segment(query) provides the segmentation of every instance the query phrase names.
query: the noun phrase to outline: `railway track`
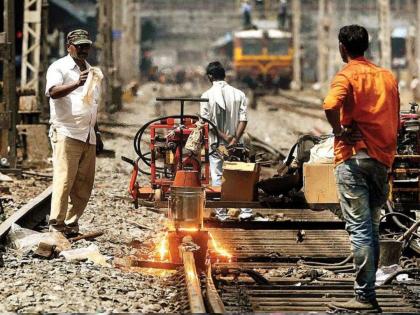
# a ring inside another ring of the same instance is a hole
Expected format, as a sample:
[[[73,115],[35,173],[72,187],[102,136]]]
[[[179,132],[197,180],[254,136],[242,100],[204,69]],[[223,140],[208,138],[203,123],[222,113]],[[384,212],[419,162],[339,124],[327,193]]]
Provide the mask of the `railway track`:
[[[183,256],[183,267],[170,280],[177,288],[177,312],[274,312],[297,311],[326,311],[328,303],[334,300],[343,301],[352,297],[352,289],[353,275],[351,265],[346,265],[336,268],[332,266],[319,267],[307,266],[301,260],[335,263],[350,255],[350,246],[347,234],[344,230],[340,220],[328,211],[318,212],[302,209],[258,209],[266,216],[281,212],[279,222],[247,222],[231,221],[228,226],[218,225],[208,216],[205,220],[205,228],[217,242],[217,244],[232,255],[232,261],[228,262],[225,258],[218,256],[215,246],[209,245],[209,256],[212,263],[208,264],[206,270],[198,270],[195,266],[193,253],[186,251]],[[378,299],[385,312],[419,313],[420,280],[412,282],[404,282],[378,287]],[[49,211],[50,187],[0,225],[0,236],[4,236],[11,224],[18,221],[23,227],[34,227],[45,219],[45,215]],[[331,224],[332,229],[320,229],[321,224]],[[305,224],[305,230],[299,229],[300,224]],[[276,229],[269,229],[275,225]]]

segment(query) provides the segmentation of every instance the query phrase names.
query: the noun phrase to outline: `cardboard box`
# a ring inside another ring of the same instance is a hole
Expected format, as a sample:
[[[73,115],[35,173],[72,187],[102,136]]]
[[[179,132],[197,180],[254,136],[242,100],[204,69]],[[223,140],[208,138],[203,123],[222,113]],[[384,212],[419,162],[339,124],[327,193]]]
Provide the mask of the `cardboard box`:
[[[304,192],[305,198],[308,204],[338,204],[339,202],[334,172],[334,165],[332,164],[305,163],[303,167],[304,185]]]
[[[226,201],[253,201],[257,199],[257,189],[256,184],[259,180],[260,166],[254,163],[234,162],[224,162],[223,167],[223,174],[221,190],[221,200]]]

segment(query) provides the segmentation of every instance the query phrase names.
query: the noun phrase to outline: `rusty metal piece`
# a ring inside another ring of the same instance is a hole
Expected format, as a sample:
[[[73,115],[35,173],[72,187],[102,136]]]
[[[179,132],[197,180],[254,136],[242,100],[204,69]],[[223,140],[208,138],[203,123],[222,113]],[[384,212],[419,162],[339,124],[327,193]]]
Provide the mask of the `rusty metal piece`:
[[[47,125],[37,124],[21,124],[16,126],[19,137],[22,139],[23,144],[23,148],[22,153],[24,160],[26,166],[47,166],[47,160],[50,155],[50,148],[47,129]]]
[[[6,111],[4,112],[0,111],[0,129],[9,129],[11,125],[11,113],[10,111]],[[0,107],[1,109],[1,104]],[[4,104],[3,102],[2,104]]]
[[[381,240],[379,241],[380,249],[379,265],[380,267],[384,266],[388,266],[396,264],[398,264],[400,259],[403,247],[403,243],[402,241],[394,240]]]
[[[25,96],[37,95],[35,89],[31,88],[17,87],[16,89],[16,93],[18,97]]]
[[[86,239],[92,239],[100,236],[104,234],[103,231],[95,231],[97,232],[93,232],[85,234],[75,237],[74,237],[67,239],[71,242],[75,242],[79,240]]]
[[[211,269],[211,265],[207,265],[206,286],[206,303],[209,309],[210,314],[211,313],[223,314],[226,312],[225,307],[218,293],[213,281]]]
[[[52,190],[52,186],[50,186],[39,195],[30,201],[17,211],[5,220],[0,226],[0,240],[5,236],[13,223],[16,223],[26,228],[32,228],[44,220],[46,216],[50,211],[50,205]]]
[[[188,294],[188,297],[190,305],[190,309],[191,313],[207,313],[204,303],[202,293],[198,276],[195,263],[194,254],[193,252],[189,252],[184,250],[182,246],[180,246],[180,250],[184,267],[186,285]]]
[[[194,252],[194,256],[196,263],[198,269],[205,270],[205,263],[206,259],[209,236],[207,231],[169,231],[168,234],[168,240],[171,262],[176,263],[182,263],[182,255],[180,254],[179,247],[182,244],[183,240],[186,236],[190,236],[192,238],[192,242],[199,246],[199,250]]]
[[[48,244],[43,242],[39,242],[38,246],[34,253],[35,255],[47,258],[50,258],[53,254],[55,249],[55,245]]]
[[[114,266],[118,268],[127,267],[134,267],[151,268],[162,269],[171,270],[175,270],[181,267],[183,265],[181,264],[167,262],[155,261],[139,260],[133,257],[129,256],[128,257],[120,258],[116,258],[114,261]]]

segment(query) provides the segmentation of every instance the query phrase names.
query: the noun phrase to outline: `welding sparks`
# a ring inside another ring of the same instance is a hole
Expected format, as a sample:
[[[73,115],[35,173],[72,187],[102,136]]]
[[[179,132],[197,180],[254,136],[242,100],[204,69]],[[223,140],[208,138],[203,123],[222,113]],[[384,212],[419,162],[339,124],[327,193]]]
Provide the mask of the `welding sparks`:
[[[229,263],[231,261],[232,255],[223,248],[217,244],[216,240],[214,238],[210,232],[209,235],[211,239],[213,248],[214,248],[217,253],[221,256],[223,256],[229,259]]]
[[[158,246],[160,260],[162,261],[166,260],[165,259],[168,255],[168,242],[167,233],[166,233],[163,238],[160,242]]]
[[[180,228],[179,231],[192,232],[196,232],[200,229],[196,228],[189,228],[183,227],[185,228]]]

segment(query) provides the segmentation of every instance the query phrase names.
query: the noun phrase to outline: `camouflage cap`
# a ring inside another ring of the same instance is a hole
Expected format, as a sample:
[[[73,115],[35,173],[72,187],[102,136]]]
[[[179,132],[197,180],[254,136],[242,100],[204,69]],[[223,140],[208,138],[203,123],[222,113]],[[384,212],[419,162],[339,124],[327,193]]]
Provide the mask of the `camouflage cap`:
[[[89,38],[89,34],[87,31],[80,29],[76,29],[78,30],[74,30],[68,33],[67,38],[67,43],[70,44],[78,45],[81,44],[88,44],[92,45],[92,41]]]

